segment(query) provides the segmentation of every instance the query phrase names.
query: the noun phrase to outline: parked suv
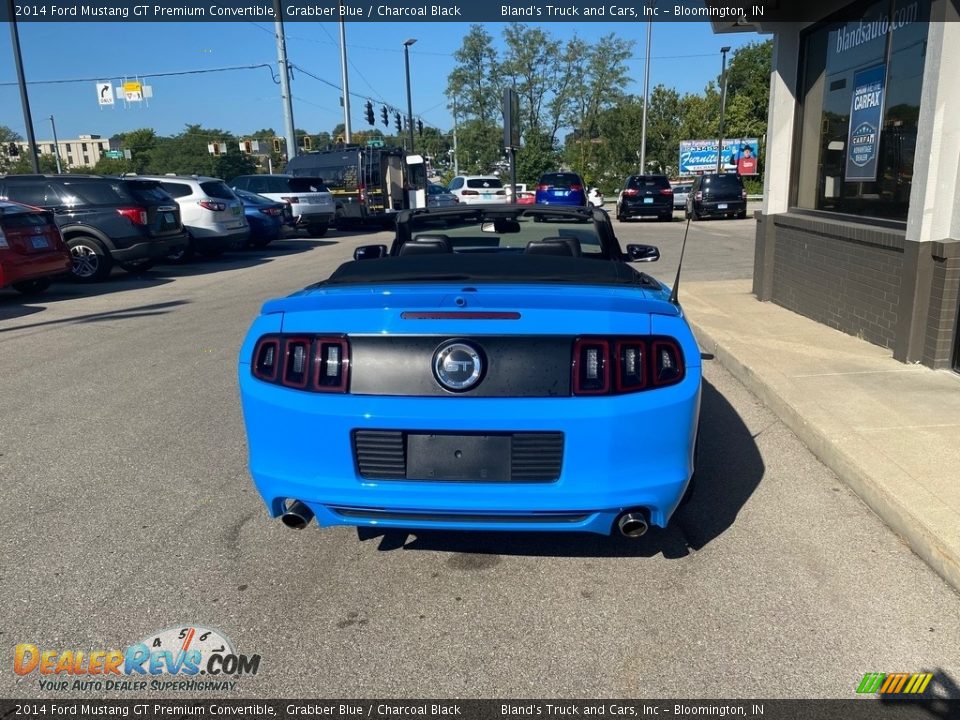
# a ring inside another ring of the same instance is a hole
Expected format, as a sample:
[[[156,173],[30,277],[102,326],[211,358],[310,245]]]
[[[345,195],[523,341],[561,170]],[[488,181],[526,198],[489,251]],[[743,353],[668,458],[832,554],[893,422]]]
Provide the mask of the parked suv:
[[[549,204],[583,206],[588,206],[587,191],[584,182],[578,174],[571,172],[552,172],[543,174],[538,181],[535,198],[536,204]]]
[[[697,220],[708,217],[729,217],[746,218],[746,191],[739,175],[732,173],[721,174],[711,173],[697,177],[688,193],[685,216]]]
[[[195,253],[210,257],[216,257],[228,250],[244,247],[249,237],[250,231],[241,201],[221,179],[202,176],[165,175],[161,176],[135,176],[139,180],[153,180],[159,182],[160,186],[175,199],[179,206],[183,224],[187,231],[190,242],[186,247],[168,257],[175,262],[185,261]]]
[[[131,183],[125,179],[86,175],[7,175],[0,178],[0,199],[7,199],[52,211],[72,257],[71,274],[78,280],[88,282],[99,281],[108,277],[115,263],[127,271],[135,273],[146,271],[156,260],[184,247],[187,241],[176,204],[167,194],[155,192],[157,184]]]
[[[314,177],[283,175],[247,175],[234,178],[230,183],[233,188],[255,193],[275,201],[288,203],[290,207],[297,227],[305,227],[312,237],[322,237],[326,233],[335,215],[335,204],[332,195],[320,177]]]
[[[616,216],[618,220],[625,221],[633,217],[655,216],[664,221],[670,221],[673,217],[673,190],[666,175],[647,175],[629,175],[618,196],[616,208]]]

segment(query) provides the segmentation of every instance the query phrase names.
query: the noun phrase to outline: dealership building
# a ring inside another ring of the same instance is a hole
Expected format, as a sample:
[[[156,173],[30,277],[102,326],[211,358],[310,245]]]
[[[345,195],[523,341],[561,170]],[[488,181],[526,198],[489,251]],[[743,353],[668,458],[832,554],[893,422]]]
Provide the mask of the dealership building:
[[[777,7],[788,16],[791,4],[804,21],[713,22],[715,32],[756,31],[774,36],[762,212],[757,213],[753,291],[759,300],[770,301],[822,323],[887,348],[900,361],[960,370],[960,333],[958,327],[960,292],[960,15],[957,0],[884,0],[840,5],[836,1],[782,0]]]

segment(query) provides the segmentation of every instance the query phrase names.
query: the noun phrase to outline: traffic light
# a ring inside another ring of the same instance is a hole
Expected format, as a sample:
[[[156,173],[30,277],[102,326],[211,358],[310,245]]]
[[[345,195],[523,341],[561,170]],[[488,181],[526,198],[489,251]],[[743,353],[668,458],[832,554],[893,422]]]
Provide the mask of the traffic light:
[[[381,116],[384,127],[389,127],[389,120],[388,111],[385,106],[381,108]]]
[[[281,139],[276,136],[273,140],[273,148],[274,152],[279,154],[282,150],[281,143]]]
[[[215,156],[219,156],[221,153],[221,146],[219,142],[212,142],[212,154]]]
[[[395,127],[398,132],[402,132],[403,129],[401,116],[398,111],[395,115]]]
[[[244,152],[248,154],[253,154],[253,144],[251,140],[245,140],[243,144]]]
[[[302,147],[307,150],[311,150],[312,142],[310,135],[304,135],[302,143]]]
[[[372,102],[367,101],[366,106],[366,119],[369,125],[374,126],[375,124],[375,119]]]
[[[422,120],[418,119],[417,122],[417,127],[418,135],[422,137],[423,131],[423,125]]]

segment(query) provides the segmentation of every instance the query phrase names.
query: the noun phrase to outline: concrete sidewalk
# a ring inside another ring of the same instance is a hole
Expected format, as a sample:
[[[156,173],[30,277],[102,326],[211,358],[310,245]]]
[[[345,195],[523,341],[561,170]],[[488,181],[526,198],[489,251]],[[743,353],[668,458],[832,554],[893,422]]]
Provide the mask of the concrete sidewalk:
[[[680,299],[703,351],[711,353],[785,422],[816,456],[854,490],[910,547],[947,581],[960,591],[960,375],[949,371],[934,371],[918,365],[905,365],[893,359],[890,351],[829,328],[769,302],[760,303],[751,292],[751,280],[680,283]]]

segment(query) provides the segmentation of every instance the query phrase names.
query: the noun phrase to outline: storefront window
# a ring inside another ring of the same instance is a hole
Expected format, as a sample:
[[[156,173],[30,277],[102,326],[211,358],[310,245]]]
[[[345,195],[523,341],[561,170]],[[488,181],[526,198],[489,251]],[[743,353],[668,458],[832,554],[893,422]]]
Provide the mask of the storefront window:
[[[883,0],[863,4],[860,22],[825,22],[804,35],[800,92],[803,109],[799,132],[793,203],[796,207],[869,217],[906,221],[912,176],[930,9],[930,0]]]

